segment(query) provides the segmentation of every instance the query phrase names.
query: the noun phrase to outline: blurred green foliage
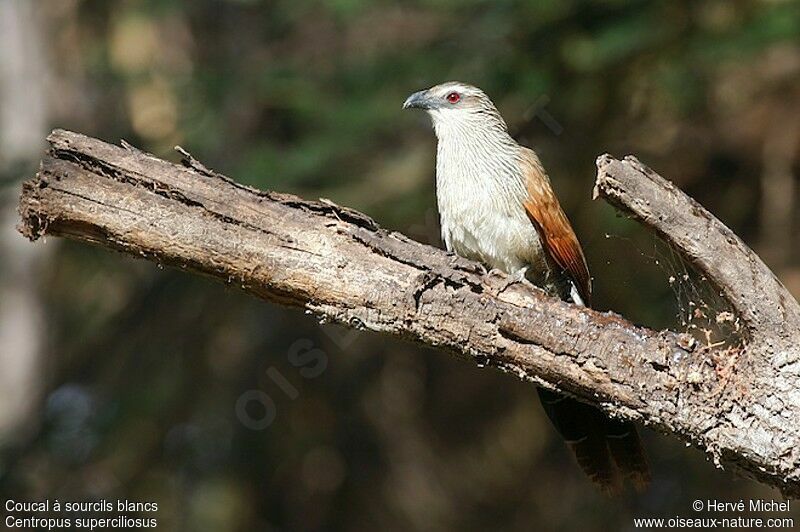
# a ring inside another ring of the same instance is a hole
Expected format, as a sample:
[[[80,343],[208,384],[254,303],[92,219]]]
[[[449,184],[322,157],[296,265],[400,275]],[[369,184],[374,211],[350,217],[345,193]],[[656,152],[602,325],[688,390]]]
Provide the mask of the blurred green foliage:
[[[54,78],[52,123],[112,141],[122,139],[174,161],[173,146],[179,143],[207,165],[247,184],[313,197],[322,196],[367,212],[385,226],[439,246],[434,208],[434,138],[423,115],[401,112],[402,101],[412,91],[453,78],[473,83],[492,96],[517,138],[538,150],[584,245],[595,280],[597,305],[654,327],[684,327],[691,298],[703,300],[701,282],[683,280],[684,264],[652,236],[590,197],[598,153],[635,154],[698,199],[753,245],[798,294],[797,215],[774,220],[761,195],[767,139],[789,135],[800,113],[800,2],[773,0],[630,1],[546,0],[295,1],[291,0],[73,0],[40,6]],[[20,497],[112,497],[159,501],[159,519],[166,530],[421,529],[615,530],[632,528],[632,516],[688,515],[693,498],[729,500],[777,494],[714,468],[700,453],[648,432],[655,479],[649,492],[612,501],[594,493],[542,417],[532,388],[515,379],[394,340],[318,324],[300,312],[273,307],[205,280],[64,241],[48,267],[41,289],[48,311],[48,390],[30,435],[8,447],[0,460],[0,491]],[[246,390],[259,390],[275,401],[276,419],[266,430],[248,430],[235,406]],[[299,339],[326,353],[327,369],[319,378],[305,378],[287,356]],[[268,375],[273,367],[298,390],[291,399]],[[798,143],[784,155],[798,176]],[[763,235],[765,225],[784,232],[777,244]]]

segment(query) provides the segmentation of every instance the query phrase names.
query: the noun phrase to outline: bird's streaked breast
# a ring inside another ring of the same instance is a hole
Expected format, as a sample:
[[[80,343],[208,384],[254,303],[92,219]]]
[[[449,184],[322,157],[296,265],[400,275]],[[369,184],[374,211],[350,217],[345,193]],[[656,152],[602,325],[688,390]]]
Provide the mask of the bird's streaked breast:
[[[507,134],[503,137],[492,131],[484,131],[471,123],[451,123],[437,124],[438,143],[436,187],[443,239],[447,248],[461,255],[509,273],[515,273],[523,268],[532,266],[539,269],[546,267],[538,234],[527,217],[523,204],[528,194],[519,165],[518,146]]]

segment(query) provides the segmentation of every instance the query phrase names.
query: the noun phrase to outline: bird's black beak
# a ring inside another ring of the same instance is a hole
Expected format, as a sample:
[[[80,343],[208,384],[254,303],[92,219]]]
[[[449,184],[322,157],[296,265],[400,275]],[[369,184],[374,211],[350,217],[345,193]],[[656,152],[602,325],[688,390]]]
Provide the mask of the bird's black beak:
[[[414,93],[406,99],[403,105],[403,109],[416,108],[426,110],[431,109],[435,103],[434,99],[427,90],[423,90]]]

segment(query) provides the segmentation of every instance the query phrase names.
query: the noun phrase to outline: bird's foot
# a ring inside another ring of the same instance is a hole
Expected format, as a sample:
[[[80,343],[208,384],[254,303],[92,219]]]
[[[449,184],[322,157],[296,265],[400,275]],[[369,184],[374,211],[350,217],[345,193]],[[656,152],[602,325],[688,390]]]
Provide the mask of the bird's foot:
[[[507,275],[501,284],[496,289],[496,295],[500,295],[513,285],[522,284],[529,282],[526,276],[527,271],[527,267],[519,270],[511,275]],[[492,268],[487,275],[490,276],[499,276],[504,273],[500,269]]]
[[[500,270],[493,269],[490,271],[484,264],[477,262],[471,262],[458,255],[455,252],[449,251],[446,254],[450,256],[449,265],[452,268],[459,266],[461,270],[466,266],[470,267],[469,271],[476,273],[479,275],[486,276],[491,275],[493,271],[496,275]]]

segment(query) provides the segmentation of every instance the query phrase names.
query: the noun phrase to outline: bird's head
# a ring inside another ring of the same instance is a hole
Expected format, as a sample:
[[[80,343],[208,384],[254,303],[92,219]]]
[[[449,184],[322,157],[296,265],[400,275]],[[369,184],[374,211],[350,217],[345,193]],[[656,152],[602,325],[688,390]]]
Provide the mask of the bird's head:
[[[460,82],[447,82],[416,92],[407,98],[403,105],[403,109],[417,108],[427,111],[432,118],[434,125],[438,131],[439,126],[460,124],[483,125],[497,127],[505,131],[506,125],[490,98],[479,88]]]

